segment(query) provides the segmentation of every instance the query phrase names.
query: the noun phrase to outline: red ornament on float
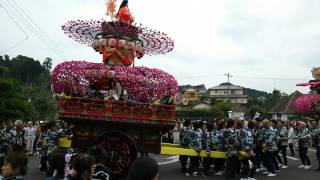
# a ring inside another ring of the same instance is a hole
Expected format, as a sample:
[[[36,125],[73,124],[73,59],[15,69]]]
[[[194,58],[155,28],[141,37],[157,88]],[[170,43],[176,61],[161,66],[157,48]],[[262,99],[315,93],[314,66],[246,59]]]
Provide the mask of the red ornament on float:
[[[52,73],[52,83],[55,93],[60,93],[64,92],[68,95],[80,97],[87,96],[92,88],[104,90],[114,81],[118,83],[125,89],[134,101],[141,102],[151,102],[153,97],[159,99],[165,96],[175,96],[178,90],[178,86],[177,82],[173,76],[161,70],[142,67],[133,67],[135,56],[139,59],[146,55],[155,55],[168,53],[174,49],[174,41],[164,33],[144,27],[142,24],[133,23],[133,19],[127,6],[120,7],[119,11],[116,16],[114,12],[115,5],[113,1],[107,4],[108,9],[107,13],[118,20],[108,22],[104,20],[89,20],[91,21],[79,20],[69,21],[61,27],[67,36],[82,44],[90,45],[96,51],[102,54],[103,64],[80,61],[74,61],[62,63],[56,66]]]

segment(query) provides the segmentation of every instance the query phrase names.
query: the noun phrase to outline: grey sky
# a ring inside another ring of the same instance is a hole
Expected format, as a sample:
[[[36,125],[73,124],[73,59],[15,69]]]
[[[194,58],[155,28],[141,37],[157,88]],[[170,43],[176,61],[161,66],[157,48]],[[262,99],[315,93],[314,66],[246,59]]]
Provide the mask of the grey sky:
[[[141,23],[150,28],[159,30],[166,33],[175,40],[175,47],[172,53],[159,56],[148,56],[136,61],[136,65],[140,65],[162,69],[174,75],[180,84],[205,84],[209,88],[227,80],[223,74],[230,72],[235,77],[230,79],[232,83],[247,87],[270,92],[274,88],[290,93],[297,89],[303,92],[307,92],[308,88],[300,88],[295,86],[296,83],[311,79],[310,67],[319,66],[320,18],[320,0],[200,0],[196,1],[186,0],[129,0],[129,6],[137,22]],[[8,16],[4,8],[0,6],[0,19],[1,25],[0,42],[0,53],[5,53],[14,56],[21,54],[33,57],[41,61],[47,57],[53,58],[55,65],[67,60],[84,60],[94,62],[101,62],[100,56],[89,47],[77,43],[63,34],[61,27],[66,21],[80,19],[86,20],[106,18],[104,0],[0,0],[1,4],[15,17],[15,21],[21,26],[29,38],[10,51],[5,51],[27,37]],[[17,3],[33,21],[47,34],[53,43],[38,32],[36,36],[17,18],[12,13]]]

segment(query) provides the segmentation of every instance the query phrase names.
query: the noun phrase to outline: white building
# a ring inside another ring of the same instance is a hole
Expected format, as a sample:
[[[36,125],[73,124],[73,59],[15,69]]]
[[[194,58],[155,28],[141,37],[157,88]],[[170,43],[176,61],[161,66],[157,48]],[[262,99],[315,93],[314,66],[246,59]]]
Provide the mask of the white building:
[[[218,86],[213,87],[208,89],[208,94],[209,98],[218,100],[229,101],[232,103],[237,104],[247,104],[248,100],[248,96],[245,93],[245,88],[240,86],[234,85],[230,83],[223,83]]]
[[[192,107],[193,110],[209,110],[213,107],[209,104],[211,103],[205,102],[201,102],[197,104]]]

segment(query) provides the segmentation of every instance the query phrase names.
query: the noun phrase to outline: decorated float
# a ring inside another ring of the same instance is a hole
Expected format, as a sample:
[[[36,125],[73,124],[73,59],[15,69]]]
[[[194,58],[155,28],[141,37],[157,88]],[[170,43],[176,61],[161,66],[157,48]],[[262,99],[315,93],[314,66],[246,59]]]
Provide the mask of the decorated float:
[[[173,76],[159,69],[135,66],[135,61],[140,59],[146,55],[161,55],[172,51],[174,47],[174,42],[167,34],[145,27],[141,24],[135,23],[128,7],[128,0],[123,0],[116,12],[116,0],[107,0],[107,14],[112,20],[79,20],[69,21],[61,27],[67,36],[82,44],[87,45],[102,56],[102,63],[94,63],[86,61],[67,61],[56,66],[51,75],[52,89],[55,96],[59,97],[59,118],[75,126],[72,146],[79,151],[86,151],[89,147],[98,146],[103,149],[103,161],[106,166],[112,168],[113,176],[117,178],[124,175],[136,157],[138,152],[145,153],[160,153],[161,132],[172,129],[175,123],[175,111],[174,98],[178,90],[177,82]]]
[[[310,88],[311,93],[309,94],[304,95],[296,99],[294,103],[294,107],[295,107],[297,111],[316,117],[319,117],[320,115],[320,67],[317,67],[312,69],[312,75],[314,79],[306,83],[300,83],[296,85],[299,86],[309,86]]]

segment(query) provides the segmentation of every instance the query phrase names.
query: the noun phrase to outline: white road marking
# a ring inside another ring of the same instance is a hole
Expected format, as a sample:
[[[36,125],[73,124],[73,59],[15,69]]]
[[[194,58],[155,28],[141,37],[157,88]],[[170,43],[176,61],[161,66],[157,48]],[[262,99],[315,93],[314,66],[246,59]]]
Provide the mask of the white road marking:
[[[288,159],[292,159],[293,160],[298,161],[299,159],[289,156],[287,156]],[[281,152],[280,155],[282,156]]]
[[[298,161],[299,159],[289,156],[287,156],[288,159],[292,159],[293,160]]]
[[[173,159],[173,160],[161,162],[158,162],[158,165],[161,165],[159,166],[164,165],[171,164],[175,163],[179,161],[179,159]]]
[[[309,148],[308,150],[313,152],[317,152],[315,151],[317,150]]]
[[[179,161],[179,156],[177,155],[173,156],[172,156],[165,158],[170,161],[158,162],[158,165],[164,165],[171,164],[175,163]],[[289,156],[287,156],[287,158],[295,161],[298,161],[299,159]]]
[[[175,156],[171,156],[164,159],[166,159],[170,161],[158,162],[158,165],[162,165],[171,164],[175,163],[179,161],[179,155],[173,155]]]
[[[179,159],[179,156],[177,155],[173,156],[171,156],[166,158],[166,159],[171,160],[175,159]]]

